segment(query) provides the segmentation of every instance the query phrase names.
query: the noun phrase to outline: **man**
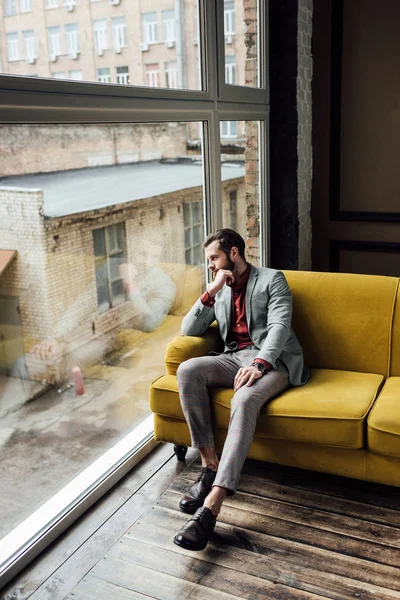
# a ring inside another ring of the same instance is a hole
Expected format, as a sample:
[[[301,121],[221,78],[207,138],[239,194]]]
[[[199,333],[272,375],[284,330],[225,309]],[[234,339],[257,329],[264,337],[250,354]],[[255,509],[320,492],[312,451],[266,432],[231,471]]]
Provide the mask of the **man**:
[[[182,334],[190,336],[201,336],[215,319],[225,346],[224,352],[218,355],[192,358],[179,365],[177,375],[181,405],[190,430],[192,446],[200,449],[202,470],[196,482],[182,498],[179,505],[181,510],[194,515],[174,537],[175,544],[190,550],[200,550],[205,548],[211,535],[225,496],[234,494],[244,462],[252,443],[257,419],[263,405],[290,386],[304,385],[309,375],[304,365],[302,349],[291,327],[292,307],[292,296],[284,275],[278,270],[251,266],[245,259],[245,242],[239,234],[230,229],[221,229],[208,236],[204,245],[209,266],[214,280],[182,321]],[[217,456],[214,445],[210,401],[208,390],[213,387],[233,389],[230,422],[220,461]]]

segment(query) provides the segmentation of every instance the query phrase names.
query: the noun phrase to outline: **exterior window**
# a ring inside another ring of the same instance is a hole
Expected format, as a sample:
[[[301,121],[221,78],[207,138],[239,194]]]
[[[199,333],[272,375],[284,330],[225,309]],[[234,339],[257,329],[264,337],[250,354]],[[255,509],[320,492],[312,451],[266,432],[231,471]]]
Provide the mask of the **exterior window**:
[[[97,70],[97,80],[98,82],[107,83],[111,83],[111,76],[110,69],[108,68],[100,68],[98,69]]]
[[[157,12],[151,12],[149,13],[143,13],[142,17],[143,35],[143,41],[148,44],[158,42]]]
[[[79,35],[78,24],[66,24],[64,28],[65,33],[66,47],[67,52],[70,56],[78,54],[80,51],[80,40]]]
[[[23,36],[24,46],[25,57],[27,60],[32,59],[36,59],[37,55],[36,54],[35,39],[35,35],[33,30],[22,31]]]
[[[224,138],[228,138],[237,137],[237,121],[223,121],[220,125],[221,137]]]
[[[225,80],[227,84],[235,84],[236,82],[236,57],[231,55],[227,55],[226,57],[225,55]]]
[[[56,72],[52,73],[52,77],[56,79],[66,79],[66,76],[64,71],[58,71],[60,72]]]
[[[177,62],[175,61],[171,61],[173,62],[169,62],[165,63],[166,82],[166,86],[169,88],[178,88],[178,75]]]
[[[20,60],[19,37],[17,32],[7,33],[8,56],[8,60],[11,61]]]
[[[225,35],[235,35],[235,14],[234,1],[224,1],[224,31]]]
[[[150,86],[151,87],[160,87],[160,68],[158,63],[152,63],[154,64],[149,64],[145,65],[146,73],[146,85]]]
[[[59,0],[46,0],[45,8],[49,8],[47,9],[53,8],[57,8],[59,5]]]
[[[171,41],[175,41],[174,10],[163,10],[162,13],[163,40],[166,42]]]
[[[118,84],[123,84],[128,85],[129,83],[129,67],[127,66],[116,67],[116,80]]]
[[[69,73],[69,79],[72,80],[76,81],[80,81],[83,79],[81,70],[70,70]]]
[[[204,223],[202,206],[201,202],[183,203],[184,236],[185,254],[185,260],[186,264],[193,265],[201,264],[204,261],[202,244],[204,235]]]
[[[108,32],[107,21],[104,19],[100,20],[93,21],[94,34],[95,44],[96,53],[98,54],[109,48],[108,41]]]
[[[17,11],[16,10],[16,0],[4,0],[4,16],[8,16],[15,15]]]
[[[54,27],[48,27],[49,54],[52,55],[57,56],[61,55],[61,31],[59,25]]]
[[[120,274],[120,265],[125,262],[125,253],[124,249],[125,233],[124,224],[120,223],[92,231],[93,238],[96,280],[98,307],[100,312],[104,312],[110,308],[124,302],[125,296],[123,280]]]
[[[230,224],[230,228],[236,230],[237,225],[237,221],[236,217],[237,213],[237,190],[229,192],[229,212]]]
[[[20,0],[20,12],[22,13],[31,12],[32,10],[32,0]]]
[[[126,17],[117,17],[112,19],[112,30],[113,44],[113,48],[117,51],[127,46]]]

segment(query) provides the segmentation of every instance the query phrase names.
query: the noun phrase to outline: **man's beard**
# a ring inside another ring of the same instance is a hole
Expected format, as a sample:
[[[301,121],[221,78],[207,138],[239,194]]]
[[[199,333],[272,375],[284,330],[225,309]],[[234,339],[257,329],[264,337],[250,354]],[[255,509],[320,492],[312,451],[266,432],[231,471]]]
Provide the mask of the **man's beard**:
[[[226,263],[224,267],[223,268],[227,270],[229,270],[233,272],[235,265],[235,263],[228,257],[230,256],[226,256]]]

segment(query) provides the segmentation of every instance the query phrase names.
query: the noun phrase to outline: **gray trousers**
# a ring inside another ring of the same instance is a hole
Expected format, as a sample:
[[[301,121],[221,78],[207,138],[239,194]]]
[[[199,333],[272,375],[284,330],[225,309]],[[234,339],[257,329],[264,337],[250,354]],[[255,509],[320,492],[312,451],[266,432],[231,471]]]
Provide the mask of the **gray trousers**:
[[[251,365],[258,352],[257,347],[251,346],[236,352],[229,352],[215,356],[194,357],[184,362],[179,366],[177,373],[181,406],[191,434],[192,446],[197,448],[214,447],[209,388],[233,388],[234,379],[239,369]],[[230,422],[214,485],[228,489],[230,494],[235,492],[243,465],[253,440],[257,419],[264,404],[268,401],[288,388],[289,384],[288,372],[285,365],[278,359],[276,368],[255,381],[249,388],[245,385],[235,392],[232,391]]]

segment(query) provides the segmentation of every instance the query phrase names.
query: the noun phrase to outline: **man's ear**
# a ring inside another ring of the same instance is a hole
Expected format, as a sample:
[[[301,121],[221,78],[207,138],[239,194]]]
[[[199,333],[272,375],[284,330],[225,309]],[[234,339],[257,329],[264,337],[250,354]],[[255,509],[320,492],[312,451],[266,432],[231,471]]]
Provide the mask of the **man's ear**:
[[[237,247],[234,246],[231,248],[230,257],[233,261],[239,257],[239,252]]]

